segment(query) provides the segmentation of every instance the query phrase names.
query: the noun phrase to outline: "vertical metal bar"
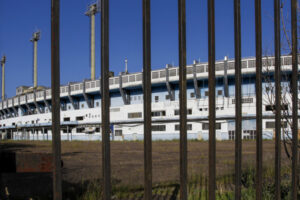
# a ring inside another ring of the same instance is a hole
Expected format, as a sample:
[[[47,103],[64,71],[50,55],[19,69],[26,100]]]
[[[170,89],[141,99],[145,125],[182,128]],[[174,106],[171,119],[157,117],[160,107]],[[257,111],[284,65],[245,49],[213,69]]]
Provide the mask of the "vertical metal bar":
[[[275,105],[276,109],[275,116],[275,198],[276,200],[280,200],[281,198],[280,183],[281,185],[281,175],[280,177],[281,171],[281,57],[280,59],[281,54],[280,33],[280,0],[274,0],[274,35],[275,57]]]
[[[298,150],[298,88],[297,84],[298,80],[298,70],[297,47],[298,49],[297,42],[298,38],[297,37],[297,29],[298,31],[297,22],[297,0],[291,0],[291,15],[292,37],[292,89],[292,105],[293,103],[292,110],[292,116],[293,120],[292,129],[292,199],[297,199],[298,188],[297,184],[298,184]]]
[[[215,200],[216,178],[216,150],[215,127],[216,116],[215,109],[215,13],[214,0],[208,0],[208,69],[209,79],[208,77],[209,91],[209,200]]]
[[[51,3],[51,81],[52,103],[52,141],[53,163],[53,199],[58,200],[62,200],[62,185],[61,164],[61,147],[60,124],[60,73],[59,40],[60,40],[59,35],[59,12],[60,0],[52,0]]]
[[[181,200],[187,200],[187,107],[187,96],[186,91],[187,93],[186,78],[186,0],[178,0],[178,14],[179,20],[178,18],[179,25],[178,23],[179,31],[179,87],[180,93],[179,91],[180,114],[180,196]]]
[[[242,155],[242,139],[241,141],[242,133],[242,104],[241,100],[242,96],[241,91],[242,93],[241,85],[242,81],[240,80],[242,79],[241,74],[241,27],[240,4],[240,0],[235,0],[234,3],[234,20],[235,42],[235,100],[236,98],[235,107],[236,116],[235,125],[235,130],[236,134],[235,141],[235,199],[237,200],[241,199],[241,175]]]
[[[150,10],[150,0],[143,0],[143,75],[144,109],[144,172],[145,196],[144,200],[152,200],[152,142],[151,119],[151,33]]]
[[[101,101],[102,131],[102,155],[103,189],[103,199],[106,200],[111,199],[111,174],[110,165],[111,167],[110,160],[110,130],[109,126],[110,122],[110,112],[109,108],[110,104],[109,87],[109,0],[102,0],[101,3],[101,93],[102,97]]]
[[[261,200],[262,198],[262,38],[261,15],[261,0],[255,0],[255,22],[256,44],[256,198],[257,200]]]

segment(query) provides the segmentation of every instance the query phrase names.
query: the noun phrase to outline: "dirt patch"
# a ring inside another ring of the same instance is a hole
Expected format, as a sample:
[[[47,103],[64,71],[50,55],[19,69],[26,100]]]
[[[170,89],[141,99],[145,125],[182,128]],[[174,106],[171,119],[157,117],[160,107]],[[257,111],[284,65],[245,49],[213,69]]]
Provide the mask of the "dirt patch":
[[[102,174],[101,163],[102,159],[101,148],[101,142],[92,141],[86,142],[73,141],[75,142],[62,142],[62,158],[64,163],[63,174],[63,179],[71,183],[78,183],[93,179],[101,179]],[[127,185],[143,185],[143,179],[144,161],[143,158],[143,142],[111,142],[111,152],[112,178],[117,183]],[[158,183],[171,181],[175,181],[179,179],[179,141],[158,141],[153,143],[153,183]],[[200,141],[188,141],[188,172],[190,177],[196,174],[206,174],[208,170],[208,143]],[[234,141],[217,142],[217,172],[219,175],[229,173],[234,170]],[[8,150],[16,152],[28,152],[51,153],[51,142],[27,141],[11,141],[9,142],[1,142],[0,150]],[[243,166],[247,167],[251,165],[255,168],[256,149],[256,145],[255,141],[243,141]],[[269,165],[274,163],[274,141],[264,141],[263,146],[263,151],[264,165]],[[283,152],[282,156],[284,162],[288,162]]]

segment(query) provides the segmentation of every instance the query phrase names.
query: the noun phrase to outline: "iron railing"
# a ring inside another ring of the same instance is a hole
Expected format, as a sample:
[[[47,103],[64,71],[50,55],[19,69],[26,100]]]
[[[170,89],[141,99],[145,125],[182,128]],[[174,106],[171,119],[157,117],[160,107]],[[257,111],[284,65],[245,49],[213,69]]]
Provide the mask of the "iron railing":
[[[102,107],[102,145],[103,187],[103,199],[111,199],[111,194],[110,143],[109,136],[109,126],[110,122],[109,115],[109,14],[109,0],[101,0],[101,85]],[[60,159],[61,154],[60,145],[60,135],[59,84],[60,80],[59,73],[59,0],[52,0],[51,9],[51,34],[52,102],[52,108],[53,154],[54,158],[53,185],[53,198],[57,200],[62,199]],[[144,106],[144,157],[145,193],[144,197],[148,200],[152,199],[152,158],[151,127],[151,45],[150,0],[143,0],[143,74]],[[186,37],[185,0],[178,0],[179,46],[179,53],[180,119],[180,199],[187,200],[187,132],[186,61]],[[209,96],[209,199],[215,199],[216,181],[216,141],[215,136],[216,130],[215,123],[216,119],[215,108],[215,41],[214,0],[208,0],[208,46]],[[235,65],[236,91],[235,95],[236,114],[235,119],[236,123],[235,164],[235,199],[241,199],[241,164],[242,156],[241,151],[242,147],[241,138],[242,107],[241,86],[241,31],[240,0],[234,0],[235,57]],[[256,130],[257,135],[256,152],[256,199],[262,199],[262,88],[262,45],[261,0],[255,0],[255,21],[256,43]],[[297,199],[297,189],[298,135],[298,99],[297,84],[298,76],[297,43],[297,0],[291,0],[292,54],[292,102],[293,106],[292,115],[293,122],[292,129],[292,199]],[[281,143],[280,123],[281,119],[280,112],[280,86],[281,68],[280,37],[280,0],[274,0],[275,67],[276,101],[276,117],[275,183],[276,199],[280,199],[280,175],[281,167],[280,163]]]

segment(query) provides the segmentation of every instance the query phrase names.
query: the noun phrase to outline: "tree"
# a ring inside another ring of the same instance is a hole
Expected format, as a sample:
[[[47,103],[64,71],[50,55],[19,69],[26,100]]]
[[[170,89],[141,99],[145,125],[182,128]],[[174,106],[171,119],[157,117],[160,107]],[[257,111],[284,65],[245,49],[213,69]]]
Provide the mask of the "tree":
[[[291,129],[293,122],[291,117],[292,115],[292,103],[291,78],[291,69],[285,65],[291,65],[291,58],[281,58],[281,71],[282,75],[281,90],[281,95],[282,127],[282,140],[284,147],[285,152],[288,158],[292,160],[291,153],[291,148],[292,142],[291,133]],[[274,64],[274,59],[267,56],[263,62],[264,68],[263,76],[264,84],[264,104],[267,105],[269,110],[276,114],[275,105],[275,85],[273,80]],[[291,55],[292,49],[291,33],[290,22],[290,13],[287,9],[286,4],[291,1],[282,0],[280,8],[281,19],[281,34],[282,32],[281,49],[282,55]],[[300,20],[300,15],[297,16],[298,26],[297,28],[298,36],[297,40],[299,45],[299,38],[300,28],[299,24]],[[299,4],[297,4],[297,8],[298,14],[300,10]],[[300,49],[298,45],[298,54],[300,51]],[[298,55],[298,60],[300,58]],[[300,148],[300,145],[297,146]]]

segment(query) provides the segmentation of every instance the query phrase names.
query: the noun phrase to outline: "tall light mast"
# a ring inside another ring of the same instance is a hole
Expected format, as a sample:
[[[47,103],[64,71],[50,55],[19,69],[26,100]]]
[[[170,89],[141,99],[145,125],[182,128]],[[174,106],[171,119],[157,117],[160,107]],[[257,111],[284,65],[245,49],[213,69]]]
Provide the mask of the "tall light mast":
[[[95,15],[98,11],[99,12],[98,6],[96,3],[89,5],[87,12],[84,14],[90,17],[90,43],[91,41],[90,48],[90,55],[91,73],[91,80],[95,80]]]
[[[129,59],[125,58],[125,74],[128,74],[128,60]]]
[[[33,42],[34,48],[33,62],[34,72],[33,77],[34,75],[34,86],[33,86],[36,90],[37,86],[37,43],[40,38],[40,31],[36,31],[38,32],[34,32],[33,35],[32,39],[29,41]]]
[[[5,100],[5,68],[6,56],[3,56],[1,60],[2,74],[2,101]]]

